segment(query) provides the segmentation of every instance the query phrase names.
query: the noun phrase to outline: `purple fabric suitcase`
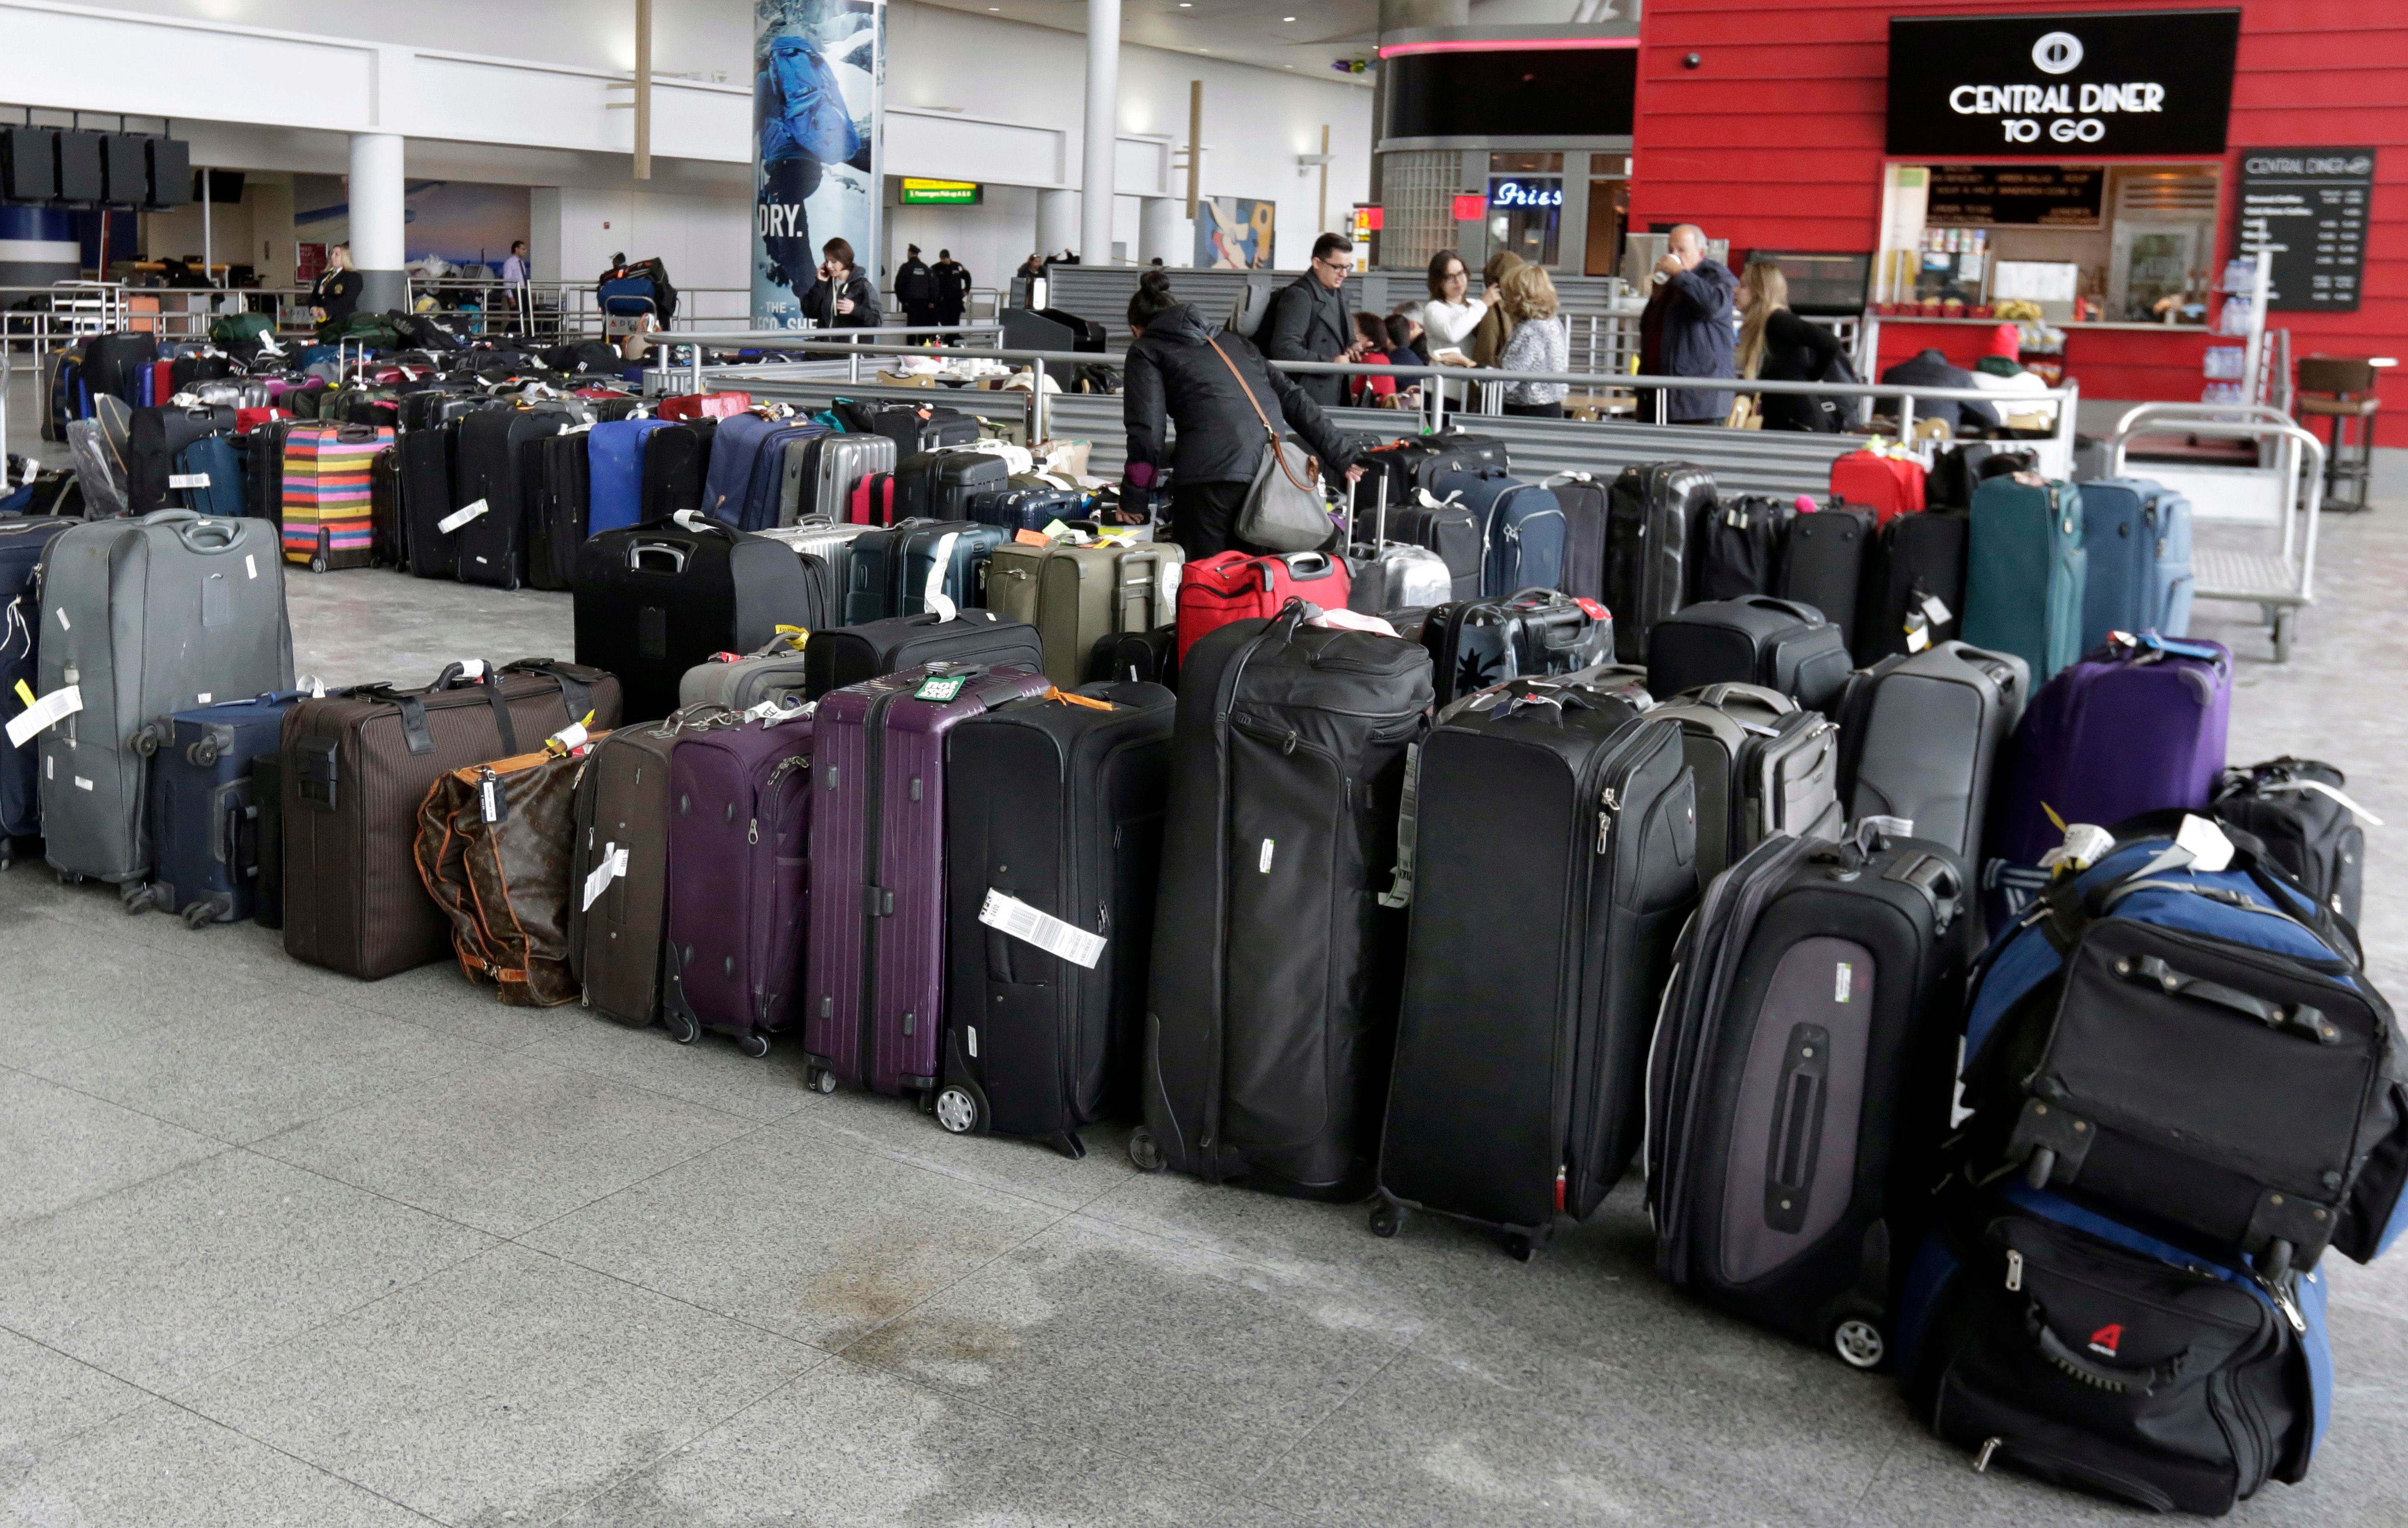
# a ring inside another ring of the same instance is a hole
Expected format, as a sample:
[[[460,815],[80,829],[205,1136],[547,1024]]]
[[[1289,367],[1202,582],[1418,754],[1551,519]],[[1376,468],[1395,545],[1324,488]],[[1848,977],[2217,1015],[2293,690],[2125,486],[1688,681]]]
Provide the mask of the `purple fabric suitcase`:
[[[705,726],[683,735],[671,754],[663,1012],[675,1038],[690,1044],[704,1027],[734,1035],[750,1055],[767,1054],[769,1035],[785,1027],[796,1010],[804,932],[808,925],[813,721],[804,718],[767,724],[754,721]]]
[[[939,1081],[945,956],[945,737],[953,725],[1009,701],[1044,695],[1052,686],[1036,666],[932,664],[831,691],[819,701],[815,721],[819,744],[810,865],[812,878],[804,1040],[811,1088],[830,1092],[839,1079],[889,1094],[934,1090]],[[951,698],[916,698],[923,688],[948,688],[961,678]]]
[[[2214,783],[2225,764],[2232,688],[2232,661],[2221,644],[2192,640],[2160,642],[2152,633],[2130,643],[2109,642],[2066,668],[2041,689],[2024,714],[1999,766],[1999,793],[1993,802],[1991,858],[2014,866],[2032,866],[2064,836],[2048,813],[2068,824],[2082,822],[2107,828],[2142,813],[2172,808],[2208,811]],[[2213,650],[2213,659],[2189,654]]]

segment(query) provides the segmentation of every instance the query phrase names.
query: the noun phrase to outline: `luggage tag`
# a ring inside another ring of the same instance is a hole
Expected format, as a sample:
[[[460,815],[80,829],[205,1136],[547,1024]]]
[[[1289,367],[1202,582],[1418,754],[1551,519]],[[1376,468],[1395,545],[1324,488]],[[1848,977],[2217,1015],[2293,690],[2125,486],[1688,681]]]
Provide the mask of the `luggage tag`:
[[[1025,529],[1015,532],[1013,539],[1015,544],[1042,547],[1053,545],[1054,538],[1043,532]]]
[[[2295,779],[2263,784],[2258,788],[2262,794],[2272,794],[2278,793],[2315,793],[2329,797],[2368,826],[2382,827],[2383,820],[2375,816],[2340,790],[2323,781],[2309,779]]]
[[[487,499],[480,498],[442,518],[437,523],[437,531],[448,535],[455,532],[472,521],[487,513],[490,507]]]
[[[27,708],[7,722],[6,732],[12,748],[22,748],[34,736],[83,709],[79,684],[66,684],[36,700],[25,681],[19,679],[14,692]]]
[[[957,698],[970,676],[966,674],[936,675],[924,678],[913,692],[912,699],[948,705]]]
[[[1004,893],[990,888],[979,915],[981,922],[1086,969],[1094,969],[1108,945],[1107,939],[1041,911]]]
[[[595,712],[589,710],[584,717],[555,733],[545,740],[542,750],[553,757],[560,758],[571,756],[585,748],[589,741],[588,728],[595,719]]]
[[[1932,647],[1931,624],[1925,611],[1918,607],[1908,611],[1904,624],[1907,650],[1911,653],[1918,653]]]
[[[497,824],[507,820],[507,801],[500,782],[490,767],[480,768],[478,790],[480,814],[486,824]]]
[[[941,621],[951,621],[958,615],[958,608],[954,601],[943,593],[944,577],[951,565],[960,533],[953,532],[941,536],[933,551],[923,595],[924,610],[939,615]]]
[[[627,874],[629,852],[627,847],[606,843],[602,854],[583,882],[581,908],[589,911],[612,880]]]
[[[171,473],[168,477],[166,486],[171,490],[208,489],[211,484],[210,474],[203,473]]]

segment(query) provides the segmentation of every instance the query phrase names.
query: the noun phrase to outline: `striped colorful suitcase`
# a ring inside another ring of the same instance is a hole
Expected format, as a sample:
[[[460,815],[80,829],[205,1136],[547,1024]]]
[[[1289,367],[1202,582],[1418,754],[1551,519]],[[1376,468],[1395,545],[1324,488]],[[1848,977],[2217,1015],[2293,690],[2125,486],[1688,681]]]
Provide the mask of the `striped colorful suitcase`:
[[[376,454],[395,441],[393,428],[322,422],[294,425],[285,435],[282,460],[281,523],[284,557],[288,563],[306,564],[314,572],[370,565],[373,561],[372,465]]]

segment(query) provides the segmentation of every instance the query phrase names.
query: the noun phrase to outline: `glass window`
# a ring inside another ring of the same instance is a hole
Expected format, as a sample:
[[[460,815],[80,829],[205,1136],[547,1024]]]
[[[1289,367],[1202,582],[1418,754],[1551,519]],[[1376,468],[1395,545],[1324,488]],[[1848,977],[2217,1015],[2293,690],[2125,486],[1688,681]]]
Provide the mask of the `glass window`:
[[[1490,154],[1490,172],[1497,175],[1539,174],[1561,175],[1564,156],[1559,152],[1515,151],[1495,151]]]
[[[1492,177],[1488,185],[1488,250],[1509,250],[1534,264],[1554,265],[1557,257],[1561,206],[1563,198],[1561,176],[1519,175],[1511,177]]]

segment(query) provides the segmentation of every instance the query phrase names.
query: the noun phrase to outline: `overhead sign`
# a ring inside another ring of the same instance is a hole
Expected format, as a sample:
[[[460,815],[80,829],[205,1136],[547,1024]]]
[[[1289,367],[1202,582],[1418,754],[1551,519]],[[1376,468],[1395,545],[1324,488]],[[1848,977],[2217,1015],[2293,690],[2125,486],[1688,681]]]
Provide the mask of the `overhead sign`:
[[[1457,221],[1475,221],[1484,218],[1486,211],[1486,197],[1475,193],[1456,194],[1453,200],[1454,220]]]
[[[1926,222],[1935,226],[2042,225],[2096,227],[2100,223],[2104,173],[2100,167],[2028,164],[1998,165],[1934,165],[1928,193]]]
[[[1371,234],[1381,231],[1383,226],[1383,208],[1379,206],[1357,204],[1353,207],[1351,216],[1352,236],[1358,243],[1368,239]]]
[[[2325,148],[2321,149],[2253,149],[2243,151],[2234,254],[2245,255],[2262,244],[2272,245],[2269,311],[2356,312],[2359,307],[2368,214],[2377,153],[2372,148]]]
[[[1999,17],[1890,19],[1886,151],[1900,156],[1993,158],[2002,156],[2078,159],[2091,155],[2220,154],[2225,149],[2241,13],[2236,9]]]
[[[982,187],[981,183],[961,181],[902,178],[900,191],[901,205],[977,205],[982,202]]]

